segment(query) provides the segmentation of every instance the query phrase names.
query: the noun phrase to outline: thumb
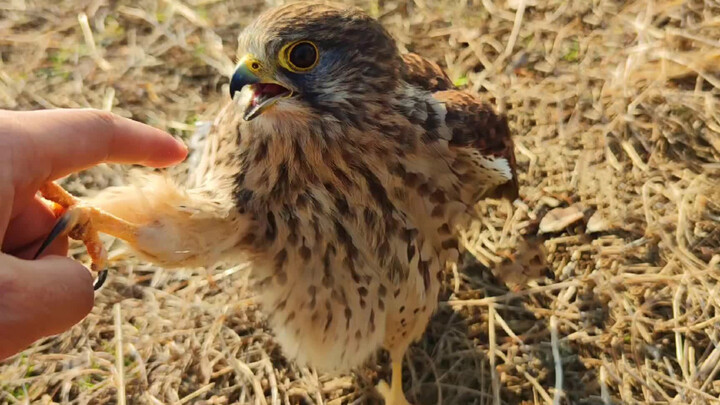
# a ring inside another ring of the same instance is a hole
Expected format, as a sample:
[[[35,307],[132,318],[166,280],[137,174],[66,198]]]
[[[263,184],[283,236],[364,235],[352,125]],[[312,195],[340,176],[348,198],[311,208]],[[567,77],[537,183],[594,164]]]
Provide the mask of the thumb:
[[[66,257],[49,256],[33,261],[22,260],[5,254],[0,254],[0,360],[23,349],[39,338],[60,333],[68,329],[85,317],[92,308],[94,297],[91,274],[84,266]]]

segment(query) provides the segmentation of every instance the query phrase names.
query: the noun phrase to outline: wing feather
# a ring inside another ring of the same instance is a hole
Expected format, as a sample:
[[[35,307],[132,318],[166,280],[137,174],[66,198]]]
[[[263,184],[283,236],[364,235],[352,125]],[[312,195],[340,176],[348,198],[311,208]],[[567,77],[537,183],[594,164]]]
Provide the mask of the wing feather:
[[[506,117],[495,113],[492,108],[477,97],[456,88],[448,76],[438,64],[414,53],[409,53],[402,56],[406,66],[403,76],[406,82],[431,92],[436,99],[445,105],[447,113],[445,121],[452,134],[450,145],[458,155],[459,164],[467,163],[476,168],[469,174],[468,183],[477,182],[476,191],[470,194],[477,199],[485,197],[515,199],[519,194],[513,141],[511,137]]]
[[[403,79],[407,82],[428,91],[440,91],[454,88],[453,83],[439,65],[419,55],[413,53],[403,54],[403,59],[405,63],[405,70],[403,73]]]
[[[445,105],[447,111],[445,122],[451,132],[450,147],[455,149],[461,161],[466,159],[481,172],[485,169],[494,172],[501,180],[484,192],[479,193],[478,197],[505,198],[512,200],[516,199],[519,194],[514,147],[506,117],[495,112],[492,107],[476,97],[466,92],[458,90],[447,90],[434,93],[434,97]],[[498,178],[490,173],[483,173],[478,180],[484,180],[484,190],[490,186],[483,177]]]

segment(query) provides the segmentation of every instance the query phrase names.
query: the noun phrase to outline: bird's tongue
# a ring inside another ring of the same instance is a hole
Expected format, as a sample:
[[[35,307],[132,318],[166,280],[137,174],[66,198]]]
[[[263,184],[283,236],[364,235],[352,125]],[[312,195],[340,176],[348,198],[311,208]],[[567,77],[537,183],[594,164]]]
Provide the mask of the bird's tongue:
[[[293,93],[284,87],[276,84],[267,83],[254,84],[252,90],[252,97],[245,111],[244,116],[245,120],[249,121],[261,114],[266,109],[272,105],[277,100],[283,97],[289,96]]]
[[[258,106],[264,103],[264,102],[277,96],[284,95],[289,93],[288,89],[276,84],[270,83],[263,83],[259,84],[256,84],[253,92],[252,103],[253,106]]]

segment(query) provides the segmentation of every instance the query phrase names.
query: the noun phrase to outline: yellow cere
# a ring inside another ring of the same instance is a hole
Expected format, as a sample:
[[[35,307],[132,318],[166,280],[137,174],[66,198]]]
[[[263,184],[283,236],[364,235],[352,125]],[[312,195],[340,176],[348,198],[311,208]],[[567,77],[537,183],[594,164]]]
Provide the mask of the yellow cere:
[[[250,72],[259,77],[261,77],[262,65],[254,56],[250,55],[246,55],[240,60],[239,65],[245,65]]]

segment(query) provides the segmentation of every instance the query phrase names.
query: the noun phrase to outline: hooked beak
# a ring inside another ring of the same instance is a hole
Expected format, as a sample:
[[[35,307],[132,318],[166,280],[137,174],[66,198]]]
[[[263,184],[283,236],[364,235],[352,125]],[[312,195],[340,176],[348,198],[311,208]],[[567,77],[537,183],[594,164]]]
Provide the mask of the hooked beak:
[[[292,97],[293,91],[266,77],[261,62],[249,55],[245,55],[239,63],[230,81],[230,94],[233,99],[236,93],[240,91],[246,86],[251,86],[252,96],[250,101],[244,112],[244,120],[249,121],[260,115],[277,102],[282,99]]]
[[[240,63],[236,69],[231,79],[230,84],[230,93],[231,99],[234,99],[235,93],[240,91],[247,85],[255,84],[260,82],[260,79],[251,70],[249,65],[253,62],[245,61],[245,57]]]

